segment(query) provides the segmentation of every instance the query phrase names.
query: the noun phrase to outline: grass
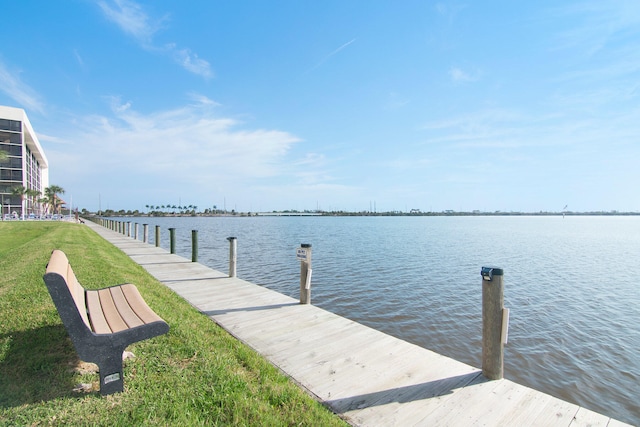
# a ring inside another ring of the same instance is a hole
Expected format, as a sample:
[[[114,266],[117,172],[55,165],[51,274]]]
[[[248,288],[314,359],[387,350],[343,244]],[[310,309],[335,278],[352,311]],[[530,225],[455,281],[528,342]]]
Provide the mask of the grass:
[[[111,426],[158,425],[319,426],[346,425],[342,420],[308,395],[258,354],[238,341],[148,274],[123,253],[85,226],[58,222],[3,222],[0,228],[0,425],[107,425]],[[127,348],[137,356],[125,362],[125,392],[102,397],[98,391],[98,374],[85,372],[42,280],[45,266],[53,248],[63,249],[81,282],[87,289],[128,282],[136,284],[147,303],[172,326],[168,334],[135,344]],[[93,392],[72,391],[79,382],[93,384]]]

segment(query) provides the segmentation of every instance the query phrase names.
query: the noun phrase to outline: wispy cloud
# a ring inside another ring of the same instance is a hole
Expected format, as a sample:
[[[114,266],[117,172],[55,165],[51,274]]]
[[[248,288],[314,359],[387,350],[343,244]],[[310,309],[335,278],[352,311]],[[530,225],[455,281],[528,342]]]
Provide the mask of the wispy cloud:
[[[640,8],[637,2],[632,0],[615,0],[606,2],[589,0],[575,3],[569,6],[559,6],[553,9],[554,16],[561,16],[563,22],[574,23],[567,25],[567,29],[563,30],[557,38],[555,48],[562,49],[580,47],[589,55],[593,55],[610,46],[611,42],[615,42],[615,38],[627,36],[631,33],[636,32],[640,23]]]
[[[195,74],[209,78],[214,76],[210,66],[209,62],[198,57],[196,53],[191,52],[191,50],[186,48],[179,48],[174,44],[169,44],[165,46],[167,51],[171,54],[175,62],[182,66],[186,70]]]
[[[333,56],[335,55],[356,41],[355,37],[354,39],[351,40],[345,43],[327,55],[314,66],[307,71],[312,71],[316,69],[322,65]]]
[[[160,191],[189,193],[195,201],[198,193],[212,192],[223,183],[227,183],[230,188],[255,181],[261,182],[290,172],[287,156],[293,145],[302,140],[288,132],[271,129],[253,129],[235,119],[217,116],[214,111],[216,104],[200,96],[201,103],[147,114],[136,111],[130,102],[123,102],[117,98],[110,99],[113,116],[96,115],[76,118],[76,129],[65,136],[65,141],[74,146],[71,151],[67,145],[62,152],[51,146],[47,153],[52,162],[70,161],[76,166],[65,176],[78,182],[90,181],[92,176],[104,171],[105,175],[95,177],[107,181],[117,178],[133,183],[155,182]],[[56,137],[47,137],[53,142]]]
[[[116,24],[124,33],[134,38],[139,45],[146,50],[154,52],[161,52],[169,56],[175,62],[186,70],[197,75],[207,78],[214,76],[210,63],[197,55],[188,48],[183,48],[174,43],[170,43],[163,46],[157,46],[154,42],[154,35],[163,28],[168,19],[168,14],[156,20],[151,18],[140,5],[130,0],[100,0],[98,4],[105,17]]]
[[[445,2],[439,2],[435,4],[435,8],[438,14],[445,17],[450,21],[451,21],[463,10],[467,7],[465,4],[460,3],[451,1]]]
[[[122,31],[133,37],[141,45],[147,47],[151,46],[154,34],[160,27],[162,20],[156,20],[154,23],[144,11],[141,6],[132,1],[126,0],[114,0],[110,1],[99,1],[98,4],[105,16],[110,20],[118,25]]]
[[[44,105],[38,93],[20,79],[20,72],[15,70],[9,70],[5,64],[0,61],[0,90],[14,100],[21,106],[28,110],[36,111],[40,113],[44,113]]]
[[[187,97],[193,101],[198,104],[210,106],[220,106],[220,104],[204,95],[195,92],[191,92],[187,94]]]
[[[390,92],[389,94],[387,106],[388,109],[393,110],[399,109],[409,104],[410,100],[396,92]]]
[[[473,73],[465,71],[458,67],[452,67],[449,71],[449,75],[454,83],[463,83],[477,81],[479,78],[478,73]]]

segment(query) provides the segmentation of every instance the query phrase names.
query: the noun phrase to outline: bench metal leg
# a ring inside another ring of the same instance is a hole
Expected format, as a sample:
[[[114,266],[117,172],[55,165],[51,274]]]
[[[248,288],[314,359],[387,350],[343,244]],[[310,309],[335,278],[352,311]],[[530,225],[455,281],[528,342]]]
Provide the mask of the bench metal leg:
[[[100,384],[100,391],[101,395],[106,395],[123,391],[124,378],[123,377],[123,364],[122,357],[123,351],[115,351],[101,359],[97,364],[99,368]]]

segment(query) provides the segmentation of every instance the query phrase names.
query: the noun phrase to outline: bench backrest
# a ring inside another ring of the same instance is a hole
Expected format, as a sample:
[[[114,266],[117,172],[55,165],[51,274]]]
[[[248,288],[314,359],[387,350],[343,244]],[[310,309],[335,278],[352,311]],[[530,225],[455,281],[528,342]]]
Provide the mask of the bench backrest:
[[[58,250],[54,250],[46,269],[45,280],[55,304],[60,310],[58,299],[67,300],[70,296],[82,320],[88,329],[91,329],[89,319],[87,313],[87,309],[85,295],[85,290],[78,281],[64,252]],[[61,283],[51,280],[47,280],[47,276],[51,273],[60,275],[64,281],[68,295],[65,295],[65,290]],[[56,288],[56,297],[52,291],[52,285]],[[67,319],[63,318],[62,319],[66,327]]]

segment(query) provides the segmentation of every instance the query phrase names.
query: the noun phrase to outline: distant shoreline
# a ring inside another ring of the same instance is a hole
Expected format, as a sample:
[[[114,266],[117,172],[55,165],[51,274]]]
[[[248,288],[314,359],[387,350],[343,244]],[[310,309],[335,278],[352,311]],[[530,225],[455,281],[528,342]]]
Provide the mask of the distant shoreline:
[[[593,212],[504,212],[500,211],[494,212],[458,212],[454,211],[434,212],[347,212],[343,211],[333,212],[286,211],[266,212],[228,212],[206,213],[182,213],[160,212],[145,213],[126,211],[114,212],[112,211],[99,214],[97,213],[85,213],[84,216],[116,217],[262,217],[266,216],[273,217],[328,217],[344,216],[355,217],[387,217],[394,216],[413,217],[436,216],[472,216],[476,217],[489,216],[640,216],[640,212],[621,212],[615,211],[603,212],[599,211]]]

